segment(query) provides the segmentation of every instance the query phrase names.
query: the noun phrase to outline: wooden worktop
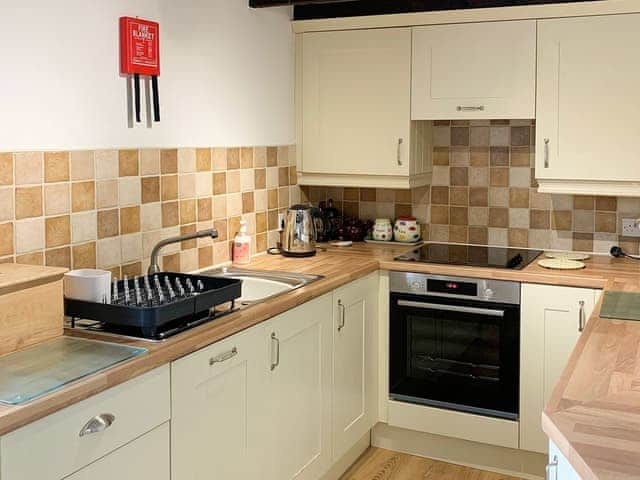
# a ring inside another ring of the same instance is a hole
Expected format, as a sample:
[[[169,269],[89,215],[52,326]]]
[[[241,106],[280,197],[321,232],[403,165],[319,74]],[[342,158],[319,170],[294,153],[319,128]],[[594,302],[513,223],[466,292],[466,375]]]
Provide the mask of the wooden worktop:
[[[312,258],[297,259],[266,255],[254,258],[248,268],[324,275],[323,279],[278,297],[228,315],[160,343],[126,340],[119,342],[149,348],[149,353],[79,381],[39,399],[21,406],[0,406],[0,435],[20,427],[166,363],[170,362],[240,331],[250,327],[378,269],[509,280],[532,283],[632,291],[640,291],[640,262],[603,256],[597,256],[586,262],[587,268],[577,271],[551,271],[532,264],[520,271],[392,261],[395,256],[410,249],[406,247],[357,244],[350,248],[327,247]],[[584,479],[601,479],[640,478],[640,322],[600,319],[598,305],[578,343],[543,415],[543,428]],[[70,334],[105,339],[97,335],[66,332]]]

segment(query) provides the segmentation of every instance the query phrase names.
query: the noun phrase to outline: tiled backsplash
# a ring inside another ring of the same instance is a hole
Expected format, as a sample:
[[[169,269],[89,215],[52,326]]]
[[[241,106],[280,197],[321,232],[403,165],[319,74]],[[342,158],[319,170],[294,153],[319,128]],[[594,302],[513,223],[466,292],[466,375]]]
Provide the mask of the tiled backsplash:
[[[490,121],[434,121],[433,181],[430,187],[406,190],[365,189],[321,187],[302,187],[302,197],[316,203],[331,197],[349,215],[369,219],[380,217],[394,218],[410,212],[426,225],[423,236],[433,241],[503,245],[606,253],[613,244],[620,244],[631,253],[639,253],[639,239],[621,236],[622,217],[640,218],[640,199],[541,194],[537,192],[534,170],[535,122],[530,120],[494,120]]]
[[[147,268],[151,247],[161,239],[214,226],[219,232],[218,240],[200,239],[169,246],[162,251],[164,269],[188,271],[227,261],[230,257],[230,241],[239,228],[240,218],[247,220],[254,253],[264,251],[278,240],[277,213],[300,199],[296,180],[294,147],[276,147],[159,149],[0,153],[0,262],[11,262],[63,266],[71,268],[109,268],[118,276],[137,274]]]

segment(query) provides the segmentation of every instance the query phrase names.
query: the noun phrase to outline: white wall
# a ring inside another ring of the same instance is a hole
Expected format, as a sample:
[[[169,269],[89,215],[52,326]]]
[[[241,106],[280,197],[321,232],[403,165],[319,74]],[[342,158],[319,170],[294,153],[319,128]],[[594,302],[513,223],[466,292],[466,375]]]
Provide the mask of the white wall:
[[[293,39],[289,22],[290,8],[250,10],[246,0],[0,0],[0,151],[129,147],[273,145],[294,143],[293,103]],[[149,129],[142,127],[126,128],[126,80],[119,76],[118,20],[121,15],[138,16],[160,21],[161,75],[159,79],[162,121]]]

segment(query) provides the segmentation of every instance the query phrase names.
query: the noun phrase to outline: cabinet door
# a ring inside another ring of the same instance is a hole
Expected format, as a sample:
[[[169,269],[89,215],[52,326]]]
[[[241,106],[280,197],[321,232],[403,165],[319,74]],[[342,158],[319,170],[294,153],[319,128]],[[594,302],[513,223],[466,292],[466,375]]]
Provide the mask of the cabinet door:
[[[497,22],[428,26],[413,28],[413,58],[411,118],[415,120],[444,119],[511,118],[535,118],[536,44],[536,21],[526,21]]]
[[[546,453],[547,439],[541,428],[541,413],[564,369],[581,333],[581,329],[591,314],[600,291],[589,289],[529,284],[523,284],[521,304],[521,353],[520,398],[520,449]]]
[[[384,175],[409,175],[411,32],[408,28],[306,33],[302,37],[302,139],[302,155],[301,172],[312,173]]]
[[[66,478],[66,480],[170,480],[169,422],[167,422],[130,443],[118,449]]]
[[[271,413],[268,419],[271,433],[270,442],[264,445],[272,448],[270,475],[261,478],[270,478],[275,480],[306,479],[318,479],[330,465],[331,364],[332,294],[327,294],[276,317],[267,325],[268,339],[271,349],[270,371],[268,392],[270,396]]]
[[[172,425],[171,434],[172,480],[202,480],[214,478],[257,479],[257,474],[264,465],[264,432],[260,431],[261,404],[264,400],[267,369],[264,362],[268,355],[262,328],[257,326],[172,363]]]
[[[538,22],[538,75],[537,108],[536,173],[539,179],[636,182],[640,179],[640,152],[637,147],[637,140],[640,136],[640,124],[637,120],[640,109],[640,96],[637,89],[640,84],[640,65],[635,59],[640,58],[640,14],[542,20]]]
[[[334,291],[333,354],[333,459],[335,462],[352,447],[375,423],[377,384],[376,331],[378,319],[378,275],[377,273]]]

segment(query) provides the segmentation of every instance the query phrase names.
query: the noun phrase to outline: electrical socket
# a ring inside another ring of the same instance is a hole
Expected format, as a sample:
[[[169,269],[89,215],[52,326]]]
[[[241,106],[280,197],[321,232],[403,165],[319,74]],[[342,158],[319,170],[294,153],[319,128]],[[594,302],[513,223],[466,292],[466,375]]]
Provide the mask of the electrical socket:
[[[622,218],[622,235],[630,237],[640,237],[640,219],[636,218]]]

